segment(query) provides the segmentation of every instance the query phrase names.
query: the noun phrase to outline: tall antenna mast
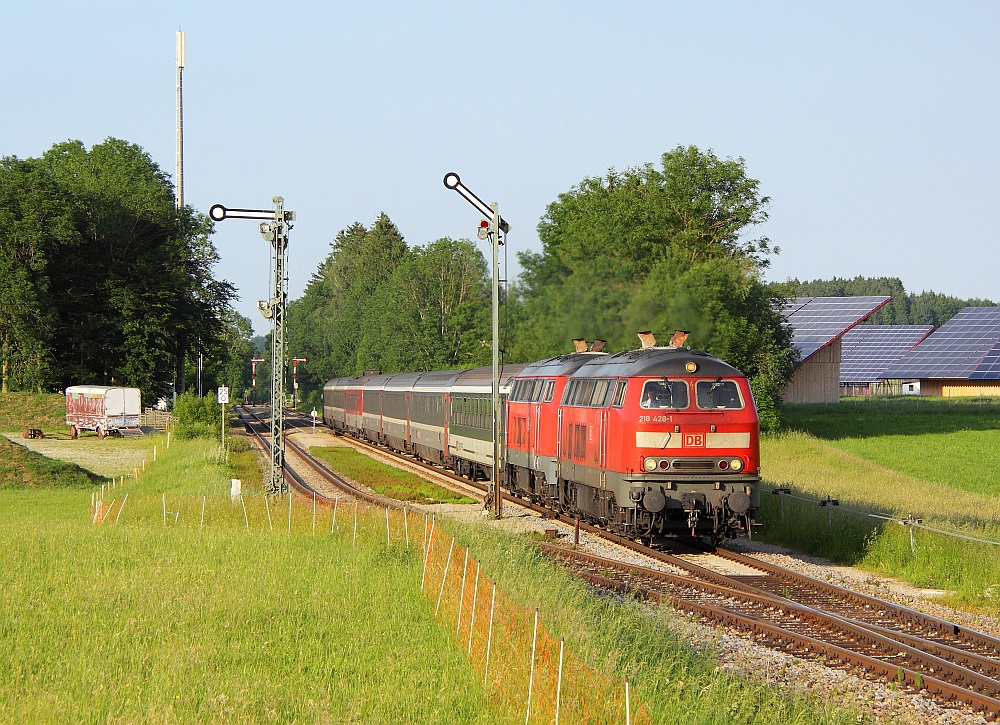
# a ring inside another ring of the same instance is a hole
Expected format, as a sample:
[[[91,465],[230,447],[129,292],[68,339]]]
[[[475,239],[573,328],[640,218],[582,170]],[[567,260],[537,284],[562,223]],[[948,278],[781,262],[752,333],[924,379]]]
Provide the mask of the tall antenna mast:
[[[177,84],[177,107],[176,130],[177,136],[176,143],[177,147],[176,172],[176,206],[181,209],[184,205],[183,178],[183,106],[182,83],[183,69],[185,65],[185,36],[183,31],[178,30],[176,36],[177,49],[176,54]]]

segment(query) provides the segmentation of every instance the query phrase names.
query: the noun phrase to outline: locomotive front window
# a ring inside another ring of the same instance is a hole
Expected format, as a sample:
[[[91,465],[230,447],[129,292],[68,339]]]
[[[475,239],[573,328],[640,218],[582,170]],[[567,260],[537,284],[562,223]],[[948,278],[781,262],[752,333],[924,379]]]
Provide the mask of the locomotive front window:
[[[696,382],[696,398],[698,407],[706,410],[717,409],[743,409],[744,405],[736,380],[704,380]]]
[[[683,381],[671,381],[662,379],[648,381],[644,384],[641,399],[641,407],[645,409],[684,409],[688,407],[689,398],[687,384]]]

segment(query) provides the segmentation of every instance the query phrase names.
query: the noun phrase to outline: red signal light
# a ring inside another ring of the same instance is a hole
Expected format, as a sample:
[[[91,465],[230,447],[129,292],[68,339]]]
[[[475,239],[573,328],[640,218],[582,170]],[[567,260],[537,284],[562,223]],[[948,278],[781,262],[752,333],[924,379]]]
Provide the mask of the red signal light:
[[[489,224],[489,222],[483,219],[480,223],[480,228],[488,228]]]

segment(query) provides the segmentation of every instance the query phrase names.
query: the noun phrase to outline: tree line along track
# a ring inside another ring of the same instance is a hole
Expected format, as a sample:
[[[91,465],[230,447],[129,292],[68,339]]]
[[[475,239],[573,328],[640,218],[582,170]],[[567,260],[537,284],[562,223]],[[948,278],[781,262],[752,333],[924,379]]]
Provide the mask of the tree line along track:
[[[964,705],[993,718],[1000,718],[1000,640],[883,600],[858,593],[721,548],[711,554],[679,555],[655,550],[542,507],[507,496],[507,502],[528,508],[660,562],[680,573],[671,573],[597,557],[560,546],[539,544],[548,555],[558,558],[593,585],[626,592],[657,601],[664,601],[714,623],[734,627],[764,645],[803,657],[822,659],[827,665],[853,669],[873,679],[894,682],[913,691],[922,690],[944,705]],[[354,447],[432,479],[483,495],[485,486],[367,442],[344,438]],[[400,507],[402,503],[362,491],[341,480],[338,489],[378,505]],[[286,441],[308,465],[325,477],[335,475],[286,437]],[[297,484],[298,489],[311,496],[315,489]]]

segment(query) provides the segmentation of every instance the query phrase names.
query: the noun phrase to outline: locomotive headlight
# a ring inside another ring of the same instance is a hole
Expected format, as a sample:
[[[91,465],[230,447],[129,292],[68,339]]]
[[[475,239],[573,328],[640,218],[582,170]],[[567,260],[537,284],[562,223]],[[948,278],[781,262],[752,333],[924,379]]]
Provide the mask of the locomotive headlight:
[[[692,374],[698,370],[698,364],[693,361],[688,361],[685,366],[686,371]]]
[[[656,470],[657,466],[657,461],[652,458],[646,458],[643,463],[643,468],[648,472],[652,472]]]
[[[740,471],[743,467],[743,463],[742,459],[735,458],[730,461],[731,470],[736,471]]]

